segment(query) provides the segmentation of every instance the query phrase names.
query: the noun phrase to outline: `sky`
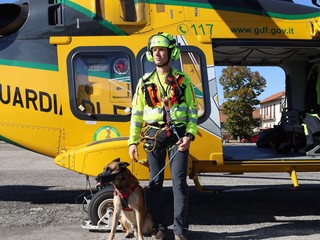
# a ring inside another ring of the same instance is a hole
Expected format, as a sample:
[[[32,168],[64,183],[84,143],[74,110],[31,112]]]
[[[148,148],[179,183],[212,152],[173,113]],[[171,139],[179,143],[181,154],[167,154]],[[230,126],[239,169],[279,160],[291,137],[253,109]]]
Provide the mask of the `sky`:
[[[277,67],[250,67],[250,68],[252,72],[257,71],[266,79],[267,84],[265,90],[257,99],[262,100],[266,98],[275,93],[285,90],[285,74],[284,72],[281,68]],[[226,67],[216,67],[216,77],[218,85],[218,94],[220,105],[223,101],[223,93],[222,88],[219,83],[219,79],[221,75],[221,70]],[[313,6],[311,2],[311,0],[294,0],[295,3],[311,6]],[[0,0],[0,3],[5,3],[14,2],[17,0]]]

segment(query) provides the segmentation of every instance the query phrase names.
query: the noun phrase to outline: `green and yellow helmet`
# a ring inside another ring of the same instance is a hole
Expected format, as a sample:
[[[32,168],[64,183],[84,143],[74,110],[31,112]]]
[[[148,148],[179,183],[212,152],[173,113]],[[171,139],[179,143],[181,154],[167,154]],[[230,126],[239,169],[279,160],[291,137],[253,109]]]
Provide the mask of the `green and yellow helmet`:
[[[181,49],[177,48],[176,41],[170,34],[160,32],[160,33],[157,34],[150,37],[148,41],[147,51],[146,55],[147,59],[151,62],[153,62],[152,49],[154,47],[163,47],[168,48],[169,54],[171,59],[176,60],[178,60],[180,56],[180,50]]]

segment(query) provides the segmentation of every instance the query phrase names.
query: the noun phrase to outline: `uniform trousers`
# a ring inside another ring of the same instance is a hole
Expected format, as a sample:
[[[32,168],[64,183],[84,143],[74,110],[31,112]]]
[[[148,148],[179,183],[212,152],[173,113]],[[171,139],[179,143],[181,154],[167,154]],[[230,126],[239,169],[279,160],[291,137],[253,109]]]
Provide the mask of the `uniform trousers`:
[[[155,228],[167,228],[166,210],[165,205],[169,203],[163,199],[163,191],[164,171],[154,179],[154,178],[165,165],[165,160],[168,153],[171,160],[170,165],[172,179],[173,201],[173,228],[174,234],[178,235],[185,234],[188,229],[187,215],[188,213],[188,196],[187,173],[189,149],[183,152],[178,151],[178,147],[174,144],[168,147],[168,143],[174,143],[178,140],[175,136],[167,137],[165,130],[157,137],[156,145],[155,149],[147,154],[150,174],[150,187],[147,192],[147,203],[148,207],[151,211],[155,224]],[[185,127],[177,129],[180,137],[184,136]],[[171,159],[171,157],[176,153],[176,155]],[[151,130],[149,134],[153,134]]]

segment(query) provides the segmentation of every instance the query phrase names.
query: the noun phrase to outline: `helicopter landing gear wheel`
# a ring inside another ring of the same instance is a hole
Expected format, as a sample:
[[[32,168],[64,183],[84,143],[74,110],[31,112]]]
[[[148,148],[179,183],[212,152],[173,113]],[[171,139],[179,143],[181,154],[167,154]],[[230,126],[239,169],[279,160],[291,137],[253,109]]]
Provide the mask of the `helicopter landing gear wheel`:
[[[112,217],[114,209],[113,204],[113,194],[114,190],[112,187],[108,187],[97,192],[90,201],[88,209],[89,218],[91,222],[92,225],[98,226],[103,225],[104,230],[105,229],[111,229],[112,223]]]

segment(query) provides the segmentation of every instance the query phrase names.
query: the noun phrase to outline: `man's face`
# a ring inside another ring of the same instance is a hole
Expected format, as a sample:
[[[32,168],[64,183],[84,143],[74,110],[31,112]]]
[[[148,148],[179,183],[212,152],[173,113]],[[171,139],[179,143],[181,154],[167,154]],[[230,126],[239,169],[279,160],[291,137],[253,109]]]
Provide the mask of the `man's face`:
[[[157,66],[161,66],[167,63],[168,61],[168,49],[164,47],[153,47],[152,50],[154,61],[154,62]]]

